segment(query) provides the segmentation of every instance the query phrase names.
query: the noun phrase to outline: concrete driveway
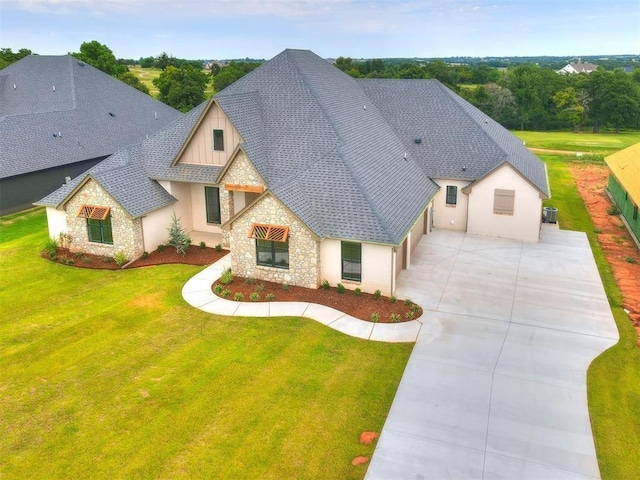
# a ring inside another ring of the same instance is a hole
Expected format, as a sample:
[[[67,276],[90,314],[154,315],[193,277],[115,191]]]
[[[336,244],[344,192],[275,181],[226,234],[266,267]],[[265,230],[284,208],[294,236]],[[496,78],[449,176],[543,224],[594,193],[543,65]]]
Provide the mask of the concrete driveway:
[[[422,239],[412,257],[412,267],[399,276],[397,297],[410,298],[425,308],[418,340],[406,368],[365,478],[369,479],[577,479],[600,478],[589,417],[586,390],[586,371],[594,357],[617,342],[619,335],[585,234],[558,230],[555,226],[543,225],[543,239],[536,244],[474,236],[456,232],[436,231]]]

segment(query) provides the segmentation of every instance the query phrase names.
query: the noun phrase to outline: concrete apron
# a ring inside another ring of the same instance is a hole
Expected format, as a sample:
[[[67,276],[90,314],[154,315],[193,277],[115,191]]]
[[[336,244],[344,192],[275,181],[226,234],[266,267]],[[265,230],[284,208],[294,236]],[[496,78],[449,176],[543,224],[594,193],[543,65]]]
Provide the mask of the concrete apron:
[[[412,257],[412,266],[398,278],[397,296],[414,300],[425,309],[417,341],[401,381],[367,473],[366,479],[438,479],[442,478],[505,479],[575,479],[600,478],[589,417],[586,390],[586,371],[592,359],[617,342],[619,337],[586,235],[544,225],[541,242],[535,244],[469,235],[460,232],[436,231],[422,239]]]

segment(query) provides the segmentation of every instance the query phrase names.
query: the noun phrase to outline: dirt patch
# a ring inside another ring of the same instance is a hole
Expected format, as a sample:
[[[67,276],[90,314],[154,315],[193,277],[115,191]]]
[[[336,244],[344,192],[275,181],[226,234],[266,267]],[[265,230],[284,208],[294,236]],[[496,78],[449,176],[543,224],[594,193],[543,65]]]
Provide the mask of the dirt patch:
[[[251,294],[256,293],[259,297],[256,301],[286,301],[311,302],[331,307],[362,320],[373,321],[372,314],[377,314],[377,322],[384,323],[395,323],[408,321],[418,318],[422,315],[422,309],[409,300],[401,299],[392,302],[393,297],[380,296],[378,299],[374,294],[364,293],[357,295],[351,289],[340,293],[334,286],[326,290],[322,288],[314,289],[286,285],[258,280],[250,280],[240,277],[234,277],[232,282],[225,286],[218,281],[213,284],[214,293],[224,296],[221,292],[216,293],[216,286],[221,285],[220,289],[227,289],[229,293],[227,298],[234,301],[236,293],[242,294],[242,301],[252,301]]]
[[[378,438],[378,433],[376,432],[362,432],[359,438],[359,442],[362,444],[369,445],[376,439]]]
[[[359,456],[357,457],[355,457],[352,461],[352,465],[356,466],[365,464],[369,462],[369,457]]]
[[[576,181],[578,190],[582,197],[593,221],[599,241],[623,296],[623,307],[629,312],[629,316],[638,334],[640,346],[640,253],[630,234],[618,215],[611,215],[607,212],[613,205],[605,191],[609,171],[605,165],[571,165],[570,170]]]
[[[147,258],[139,258],[125,268],[134,268],[167,264],[185,264],[202,266],[211,264],[223,257],[229,252],[225,250],[218,251],[213,248],[207,248],[203,249],[198,246],[189,246],[185,257],[176,252],[175,248],[165,247],[163,251],[156,250],[150,253]],[[69,252],[69,249],[58,248],[56,255],[52,258],[43,251],[41,255],[45,258],[59,263],[82,268],[117,270],[121,268],[115,261],[113,257],[107,256],[101,256],[78,252]]]

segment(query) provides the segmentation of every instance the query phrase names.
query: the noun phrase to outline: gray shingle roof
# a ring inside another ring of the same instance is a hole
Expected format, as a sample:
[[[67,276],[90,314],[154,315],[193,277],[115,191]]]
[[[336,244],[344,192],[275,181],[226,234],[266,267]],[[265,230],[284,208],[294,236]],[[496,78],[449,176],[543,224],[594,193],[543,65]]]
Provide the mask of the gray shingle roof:
[[[0,152],[0,178],[22,174],[112,154],[127,144],[137,142],[182,116],[180,112],[96,69],[70,56],[41,56],[33,55],[24,58],[0,71],[0,136],[3,140]]]

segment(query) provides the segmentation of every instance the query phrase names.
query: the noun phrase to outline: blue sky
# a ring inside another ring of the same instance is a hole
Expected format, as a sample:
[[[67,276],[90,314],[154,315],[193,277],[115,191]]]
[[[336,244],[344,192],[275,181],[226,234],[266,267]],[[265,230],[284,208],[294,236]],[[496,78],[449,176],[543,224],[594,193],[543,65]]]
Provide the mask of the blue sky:
[[[355,58],[466,56],[518,56],[541,55],[571,56],[640,53],[640,0],[309,0],[0,0],[0,47],[29,48],[38,54],[62,54],[77,51],[83,41],[97,40],[109,46],[117,57],[137,59],[142,56],[155,56],[164,51],[177,57],[194,59],[255,58],[270,58],[286,48],[309,48],[324,57],[349,56]]]

